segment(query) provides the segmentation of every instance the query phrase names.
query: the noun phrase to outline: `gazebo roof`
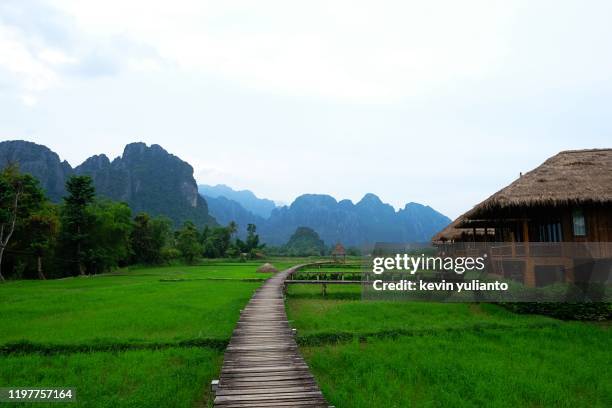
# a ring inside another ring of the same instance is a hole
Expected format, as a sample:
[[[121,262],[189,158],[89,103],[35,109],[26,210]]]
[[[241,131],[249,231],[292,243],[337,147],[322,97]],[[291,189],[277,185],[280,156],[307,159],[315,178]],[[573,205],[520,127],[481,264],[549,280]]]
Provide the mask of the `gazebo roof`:
[[[344,246],[340,243],[337,243],[332,251],[332,255],[345,255],[346,253]]]

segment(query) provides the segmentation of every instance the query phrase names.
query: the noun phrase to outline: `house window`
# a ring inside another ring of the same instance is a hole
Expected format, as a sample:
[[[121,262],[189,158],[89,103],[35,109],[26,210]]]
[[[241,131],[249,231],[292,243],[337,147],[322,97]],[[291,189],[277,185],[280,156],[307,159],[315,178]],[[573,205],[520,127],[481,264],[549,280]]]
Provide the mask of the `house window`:
[[[574,236],[586,236],[586,225],[584,213],[583,209],[576,209],[572,211],[573,229]]]
[[[557,220],[551,220],[544,223],[537,224],[537,238],[539,242],[559,242],[563,241],[561,222]]]

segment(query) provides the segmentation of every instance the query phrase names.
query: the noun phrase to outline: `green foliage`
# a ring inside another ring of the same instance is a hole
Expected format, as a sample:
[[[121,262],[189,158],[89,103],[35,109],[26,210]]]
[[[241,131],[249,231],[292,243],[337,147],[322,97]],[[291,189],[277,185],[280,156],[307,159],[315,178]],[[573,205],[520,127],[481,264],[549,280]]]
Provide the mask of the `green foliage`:
[[[351,246],[346,249],[346,255],[349,256],[361,256],[362,254],[361,249],[357,248],[358,247]]]
[[[106,200],[101,200],[96,202],[87,209],[91,216],[93,228],[90,233],[89,249],[86,255],[86,260],[87,268],[90,272],[97,273],[103,272],[127,263],[130,254],[129,247],[129,240],[132,228],[131,211],[127,204],[123,203]]]
[[[203,234],[204,238],[203,251],[204,256],[208,258],[218,258],[226,256],[226,253],[230,247],[231,239],[231,227],[214,227],[210,229],[207,226]]]
[[[177,232],[177,248],[181,253],[186,262],[193,263],[202,252],[202,248],[197,228],[192,222],[185,222],[182,228]]]
[[[317,233],[313,229],[306,227],[298,227],[293,234],[285,246],[283,251],[286,255],[293,256],[320,256],[325,254],[325,245]]]
[[[166,260],[164,250],[171,240],[171,222],[169,219],[160,217],[152,218],[146,213],[140,213],[134,219],[130,240],[132,255],[132,262],[139,264],[159,264]]]
[[[247,229],[247,237],[245,242],[237,238],[235,242],[235,252],[239,254],[241,258],[247,257],[249,259],[254,259],[259,257],[261,251],[265,248],[265,244],[259,244],[259,235],[256,233],[257,229],[255,224],[248,224]]]
[[[567,320],[602,321],[612,319],[612,307],[611,303],[597,302],[567,303],[551,302],[536,303],[535,302],[525,302],[521,303],[505,303],[504,306],[516,313],[527,314],[538,314],[545,315],[560,319]]]
[[[85,265],[87,254],[92,248],[91,232],[94,228],[94,216],[87,208],[93,203],[95,196],[95,192],[92,179],[88,176],[73,176],[66,182],[66,189],[68,194],[64,199],[64,203],[61,212],[61,218],[62,226],[60,234],[60,243],[63,255],[68,258],[68,262],[66,266],[74,273],[77,266],[79,274],[84,275],[86,271]]]
[[[43,269],[43,257],[48,254],[53,252],[58,237],[60,221],[57,206],[47,203],[41,209],[30,215],[23,229],[23,233],[24,237],[22,239],[26,244],[28,248],[37,258],[37,274],[39,279],[47,279]]]
[[[45,201],[44,195],[38,184],[37,180],[27,174],[21,174],[16,166],[7,166],[0,174],[0,281],[5,280],[2,271],[2,262],[4,253],[8,246],[15,231],[25,223],[31,215],[42,207]]]

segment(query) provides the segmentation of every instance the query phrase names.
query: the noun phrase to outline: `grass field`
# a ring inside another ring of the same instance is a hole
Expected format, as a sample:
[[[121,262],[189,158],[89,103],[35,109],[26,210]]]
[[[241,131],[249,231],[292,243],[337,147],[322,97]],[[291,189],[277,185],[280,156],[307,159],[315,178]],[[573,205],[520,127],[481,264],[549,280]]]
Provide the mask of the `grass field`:
[[[255,272],[260,263],[239,263],[216,262],[198,266],[177,266],[154,268],[132,268],[105,275],[44,281],[14,281],[0,285],[0,386],[38,387],[42,386],[77,387],[78,407],[190,407],[199,402],[206,403],[209,382],[218,374],[225,344],[229,339],[241,310],[261,282],[253,279],[264,279],[271,275]],[[288,266],[286,262],[277,262],[279,269]]]
[[[339,407],[420,406],[612,406],[611,358],[612,338],[606,324],[564,322],[540,316],[517,315],[492,304],[470,304],[362,302],[359,285],[329,285],[324,298],[318,285],[289,285],[288,316],[298,331],[301,348],[329,402]],[[204,265],[125,269],[101,276],[44,281],[13,281],[0,285],[0,387],[75,387],[77,391],[78,407],[180,407],[207,406],[209,382],[218,376],[223,352],[241,310],[263,279],[271,275],[256,272],[258,263],[209,262]],[[279,270],[305,261],[301,259],[272,260]],[[33,407],[46,406],[37,402]]]
[[[560,321],[540,316],[515,315],[496,305],[474,304],[366,302],[360,301],[359,286],[348,285],[328,286],[328,295],[324,298],[318,285],[292,285],[289,289],[288,314],[298,332],[302,351],[330,403],[340,407],[472,406],[529,407],[560,406],[612,406],[612,337],[608,325]]]

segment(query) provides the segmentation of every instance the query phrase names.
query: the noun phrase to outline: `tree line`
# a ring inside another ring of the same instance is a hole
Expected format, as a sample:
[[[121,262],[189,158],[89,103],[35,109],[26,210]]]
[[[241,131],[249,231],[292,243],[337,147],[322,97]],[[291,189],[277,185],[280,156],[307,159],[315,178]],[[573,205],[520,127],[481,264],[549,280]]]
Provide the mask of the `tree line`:
[[[132,211],[126,203],[114,201],[96,196],[92,179],[88,176],[73,176],[66,181],[67,194],[59,205],[50,202],[34,177],[21,173],[16,165],[9,165],[0,172],[0,282],[8,277],[17,278],[54,278],[101,273],[117,267],[133,264],[159,264],[180,260],[192,263],[203,257],[209,258],[234,257],[243,259],[256,257],[264,248],[253,224],[247,226],[247,236],[244,241],[236,237],[237,225],[233,221],[226,226],[207,227],[200,231],[193,222],[186,221],[179,230],[174,230],[170,220],[162,216],[154,217],[142,212],[132,217]]]

